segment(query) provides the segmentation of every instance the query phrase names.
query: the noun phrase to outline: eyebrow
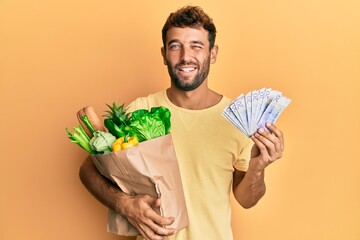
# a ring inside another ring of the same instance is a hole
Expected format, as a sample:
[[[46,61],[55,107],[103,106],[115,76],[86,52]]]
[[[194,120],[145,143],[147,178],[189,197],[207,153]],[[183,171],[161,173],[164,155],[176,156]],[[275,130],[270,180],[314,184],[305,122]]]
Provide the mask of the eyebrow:
[[[179,40],[177,39],[173,39],[169,41],[167,45],[169,46],[170,45],[173,43],[179,42]]]
[[[204,46],[204,43],[201,41],[191,41],[192,44],[198,44]]]
[[[202,41],[198,41],[195,40],[190,42],[192,44],[199,44],[203,46],[204,46],[204,43]],[[169,46],[170,45],[173,43],[176,43],[180,41],[177,39],[173,39],[169,41],[167,45]]]

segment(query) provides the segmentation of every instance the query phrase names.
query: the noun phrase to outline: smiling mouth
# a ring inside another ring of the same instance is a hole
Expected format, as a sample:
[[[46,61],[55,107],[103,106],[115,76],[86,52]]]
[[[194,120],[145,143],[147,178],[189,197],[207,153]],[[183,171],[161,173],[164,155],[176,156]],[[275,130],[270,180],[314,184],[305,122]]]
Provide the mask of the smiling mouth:
[[[196,68],[194,67],[188,67],[184,68],[179,68],[179,71],[183,72],[188,73],[195,71]]]

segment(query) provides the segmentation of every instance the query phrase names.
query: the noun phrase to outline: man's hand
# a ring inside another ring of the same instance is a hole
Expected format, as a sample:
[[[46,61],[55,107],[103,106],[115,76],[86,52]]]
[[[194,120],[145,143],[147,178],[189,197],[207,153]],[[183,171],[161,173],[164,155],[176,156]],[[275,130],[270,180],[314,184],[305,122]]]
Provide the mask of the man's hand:
[[[157,213],[154,209],[158,209],[160,207],[161,199],[157,199],[146,195],[137,195],[135,196],[129,196],[123,203],[121,207],[121,214],[126,217],[129,222],[137,229],[146,240],[160,240],[165,239],[166,236],[175,234],[175,229],[165,227],[175,222],[173,217],[163,217]]]
[[[82,182],[91,193],[101,202],[106,206],[118,212],[128,220],[142,235],[147,240],[160,240],[166,238],[164,237],[175,233],[175,230],[170,228],[165,228],[174,222],[173,217],[162,217],[153,209],[158,209],[160,206],[160,199],[151,198],[150,196],[139,195],[135,196],[131,196],[123,192],[103,176],[101,175],[89,156],[83,163],[80,169],[79,175]]]
[[[278,159],[282,157],[284,149],[284,138],[282,132],[275,126],[270,124],[266,124],[266,126],[271,132],[271,133],[261,128],[253,135],[251,137],[255,144],[252,149],[251,154],[251,159],[249,169],[260,172],[264,170],[267,166]]]

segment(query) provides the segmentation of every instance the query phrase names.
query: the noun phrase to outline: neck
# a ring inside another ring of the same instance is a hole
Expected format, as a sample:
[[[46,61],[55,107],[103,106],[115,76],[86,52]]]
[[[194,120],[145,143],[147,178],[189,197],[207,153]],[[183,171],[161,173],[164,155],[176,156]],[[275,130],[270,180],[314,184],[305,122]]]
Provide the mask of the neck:
[[[208,108],[213,106],[220,102],[223,96],[215,92],[208,88],[205,82],[197,88],[193,90],[189,91],[184,91],[179,89],[172,85],[171,87],[167,89],[167,95],[170,101],[175,105],[179,107],[191,110],[199,110]]]

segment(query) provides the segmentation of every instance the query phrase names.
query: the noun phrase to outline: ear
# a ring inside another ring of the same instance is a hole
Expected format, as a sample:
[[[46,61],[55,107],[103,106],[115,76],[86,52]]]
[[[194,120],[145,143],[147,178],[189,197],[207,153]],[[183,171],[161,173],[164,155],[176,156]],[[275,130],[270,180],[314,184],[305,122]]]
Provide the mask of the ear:
[[[210,61],[211,59],[210,63],[212,64],[216,62],[218,51],[218,45],[214,45],[214,46],[210,51]]]
[[[166,58],[166,51],[164,47],[162,47],[161,50],[161,54],[163,58],[163,61],[164,65],[167,65]]]

